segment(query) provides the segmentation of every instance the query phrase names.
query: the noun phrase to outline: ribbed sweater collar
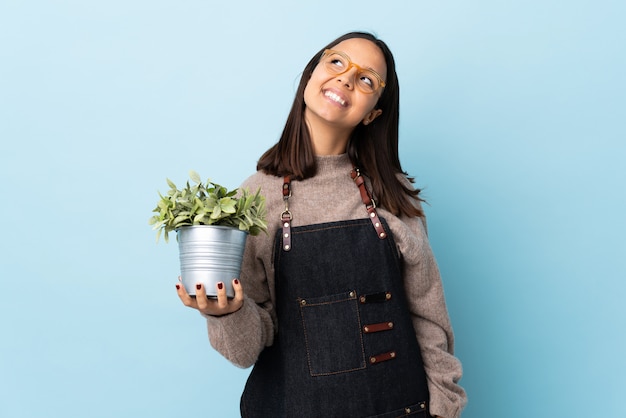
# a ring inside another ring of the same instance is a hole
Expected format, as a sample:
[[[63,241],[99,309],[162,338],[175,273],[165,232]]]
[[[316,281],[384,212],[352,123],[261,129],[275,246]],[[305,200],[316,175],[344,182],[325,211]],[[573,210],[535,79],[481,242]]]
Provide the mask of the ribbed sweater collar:
[[[350,173],[349,172],[352,168],[352,164],[347,153],[338,155],[334,155],[316,156],[317,170],[317,175],[332,174],[342,172]]]

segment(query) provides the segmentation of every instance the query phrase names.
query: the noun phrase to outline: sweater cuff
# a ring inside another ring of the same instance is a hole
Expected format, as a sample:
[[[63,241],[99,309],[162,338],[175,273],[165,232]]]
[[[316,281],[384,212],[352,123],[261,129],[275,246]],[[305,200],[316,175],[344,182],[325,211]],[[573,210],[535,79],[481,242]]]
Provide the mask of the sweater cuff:
[[[453,401],[443,394],[439,392],[431,390],[430,397],[429,413],[433,416],[439,416],[443,418],[458,418],[461,416],[461,412],[465,404],[464,399],[459,399],[455,402]]]
[[[238,322],[238,318],[245,316],[246,307],[250,305],[244,295],[244,300],[242,306],[237,310],[233,312],[221,315],[213,315],[207,314],[200,312],[200,315],[206,319],[210,330],[213,328],[217,328],[228,327],[232,326]]]

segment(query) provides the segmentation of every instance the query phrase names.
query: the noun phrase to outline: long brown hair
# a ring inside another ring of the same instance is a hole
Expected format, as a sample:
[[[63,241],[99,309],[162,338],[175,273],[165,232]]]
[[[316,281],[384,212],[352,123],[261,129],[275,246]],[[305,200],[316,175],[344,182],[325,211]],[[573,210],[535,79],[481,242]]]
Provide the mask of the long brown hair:
[[[385,58],[387,69],[386,84],[375,108],[382,110],[382,114],[368,125],[360,124],[354,128],[347,146],[347,153],[351,160],[371,182],[372,192],[378,204],[396,215],[423,216],[423,212],[416,202],[422,200],[419,196],[420,190],[409,187],[399,179],[399,175],[408,175],[401,168],[398,151],[399,97],[399,88],[393,55],[385,43],[368,32],[350,32],[338,38],[320,50],[307,64],[303,71],[289,115],[279,141],[262,155],[257,164],[257,169],[269,174],[279,176],[289,175],[294,179],[305,179],[315,176],[317,168],[311,139],[304,117],[304,90],[325,49],[333,47],[346,39],[359,38],[369,40],[380,48]],[[413,178],[407,177],[408,181],[413,182]]]

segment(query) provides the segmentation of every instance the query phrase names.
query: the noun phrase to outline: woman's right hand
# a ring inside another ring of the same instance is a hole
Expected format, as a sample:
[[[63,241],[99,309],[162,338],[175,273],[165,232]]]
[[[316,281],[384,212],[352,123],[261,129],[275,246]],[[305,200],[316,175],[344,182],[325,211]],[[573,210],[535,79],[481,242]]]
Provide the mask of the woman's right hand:
[[[234,298],[229,299],[226,294],[226,290],[224,284],[220,282],[216,284],[216,290],[217,298],[215,299],[206,297],[206,288],[201,284],[196,284],[196,297],[194,298],[188,294],[185,288],[181,283],[177,283],[176,287],[178,295],[184,305],[197,310],[205,315],[218,316],[224,315],[235,312],[240,309],[243,304],[244,296],[243,290],[241,284],[238,279],[233,279]]]

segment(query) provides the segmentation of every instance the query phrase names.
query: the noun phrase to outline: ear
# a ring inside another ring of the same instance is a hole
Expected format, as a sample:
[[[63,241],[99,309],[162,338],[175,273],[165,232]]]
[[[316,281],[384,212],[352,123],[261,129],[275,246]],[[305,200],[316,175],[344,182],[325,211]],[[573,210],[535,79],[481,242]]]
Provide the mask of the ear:
[[[362,121],[364,125],[368,125],[369,124],[382,114],[382,110],[380,109],[374,109],[367,114]]]

